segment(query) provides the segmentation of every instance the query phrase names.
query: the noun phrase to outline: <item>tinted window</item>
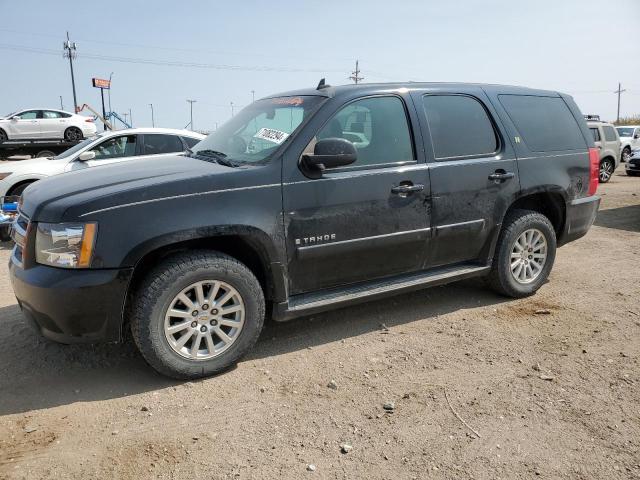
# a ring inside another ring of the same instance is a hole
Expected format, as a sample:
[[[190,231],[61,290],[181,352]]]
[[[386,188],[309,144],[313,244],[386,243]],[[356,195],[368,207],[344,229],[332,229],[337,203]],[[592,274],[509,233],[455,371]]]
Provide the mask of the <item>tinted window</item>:
[[[563,99],[559,97],[550,97],[515,95],[499,95],[499,99],[518,130],[524,141],[530,150],[543,152],[548,151],[585,149],[587,146],[578,124]]]
[[[305,151],[313,151],[312,146],[318,140],[326,138],[341,138],[346,139],[353,143],[358,153],[358,159],[354,165],[369,165],[410,161],[414,160],[410,131],[403,102],[398,97],[372,97],[353,102],[340,109],[319,132]]]
[[[595,142],[599,142],[601,139],[600,134],[598,128],[592,127],[591,126],[590,130],[593,136],[593,138]]]
[[[136,153],[136,144],[137,136],[135,135],[114,137],[104,141],[92,149],[96,154],[95,160],[118,158],[134,156]]]
[[[604,134],[606,141],[617,141],[617,138],[616,133],[613,127],[609,126],[603,126]]]
[[[498,141],[491,121],[485,109],[480,102],[471,97],[460,95],[425,95],[423,99],[424,107],[431,135],[435,157],[439,159],[454,157],[473,156],[494,153],[498,147]]]
[[[38,118],[38,111],[27,111],[18,115],[19,118],[23,120],[27,120],[36,119]]]
[[[189,148],[191,148],[201,141],[200,139],[196,139],[189,137],[182,137],[182,138]]]
[[[144,150],[145,154],[159,154],[179,152],[184,151],[184,147],[179,137],[174,135],[152,134],[144,134]]]
[[[53,111],[43,111],[43,118],[46,119],[51,119],[62,118],[62,117],[61,113]]]

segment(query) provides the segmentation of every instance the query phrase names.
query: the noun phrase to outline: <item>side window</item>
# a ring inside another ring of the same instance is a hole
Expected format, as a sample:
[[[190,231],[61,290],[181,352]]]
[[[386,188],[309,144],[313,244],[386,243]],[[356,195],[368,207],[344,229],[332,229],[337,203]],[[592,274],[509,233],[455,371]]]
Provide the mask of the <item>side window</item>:
[[[597,127],[591,127],[590,130],[593,136],[594,142],[599,142],[601,139],[599,131]]]
[[[68,113],[64,112],[59,112],[60,117],[63,118],[70,118],[72,115]]]
[[[397,97],[371,97],[353,102],[345,106],[334,115],[317,134],[305,151],[313,151],[312,145],[319,140],[327,138],[341,138],[351,141],[359,154],[355,166],[361,166],[411,161],[415,160],[409,127],[403,101]]]
[[[27,111],[23,112],[18,115],[17,116],[22,120],[31,120],[39,118],[38,111],[34,110],[32,111]]]
[[[98,145],[92,149],[96,154],[95,160],[119,158],[134,156],[136,153],[136,145],[137,135],[129,135],[127,136],[121,136],[108,139]]]
[[[433,145],[435,159],[441,159],[495,154],[498,149],[499,143],[493,125],[483,105],[475,98],[463,95],[424,95],[423,102]]]
[[[174,135],[154,134],[144,134],[144,154],[147,155],[180,152],[184,151],[184,147],[179,137]]]
[[[617,141],[617,136],[615,131],[613,127],[604,125],[606,126],[603,126],[604,134],[606,141]]]
[[[193,148],[196,144],[200,142],[201,140],[189,137],[181,137],[189,148]]]
[[[51,119],[62,118],[62,117],[61,113],[53,111],[43,111],[43,118],[46,119]]]
[[[539,152],[586,149],[587,145],[576,120],[563,99],[559,97],[550,97],[526,95],[511,95],[504,94],[499,96],[499,100],[516,126],[523,140],[531,151]]]

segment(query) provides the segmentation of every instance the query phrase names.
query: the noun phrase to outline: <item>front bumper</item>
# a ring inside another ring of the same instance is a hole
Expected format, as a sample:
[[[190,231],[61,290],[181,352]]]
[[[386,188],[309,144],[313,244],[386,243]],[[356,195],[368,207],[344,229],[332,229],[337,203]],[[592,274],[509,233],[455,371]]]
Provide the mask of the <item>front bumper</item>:
[[[11,282],[20,307],[28,321],[47,338],[62,343],[80,343],[120,341],[126,291],[132,274],[132,269],[100,269],[72,270],[39,265],[24,269],[12,258],[9,265]]]
[[[570,201],[567,205],[565,226],[561,235],[558,239],[559,246],[580,238],[585,235],[595,220],[600,203],[600,197],[593,194],[593,196],[578,199]]]
[[[625,165],[625,169],[628,171],[636,172],[640,173],[640,154],[636,153]]]

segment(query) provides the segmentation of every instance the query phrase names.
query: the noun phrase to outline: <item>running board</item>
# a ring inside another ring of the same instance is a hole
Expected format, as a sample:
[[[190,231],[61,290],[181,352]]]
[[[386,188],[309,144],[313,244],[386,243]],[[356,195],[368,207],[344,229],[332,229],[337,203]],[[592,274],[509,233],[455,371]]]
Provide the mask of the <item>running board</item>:
[[[479,266],[475,264],[465,264],[452,267],[447,267],[360,283],[341,288],[337,288],[314,293],[297,295],[292,297],[288,301],[274,305],[274,320],[283,321],[298,317],[345,306],[410,291],[444,284],[471,277],[480,276],[489,272],[491,266]]]

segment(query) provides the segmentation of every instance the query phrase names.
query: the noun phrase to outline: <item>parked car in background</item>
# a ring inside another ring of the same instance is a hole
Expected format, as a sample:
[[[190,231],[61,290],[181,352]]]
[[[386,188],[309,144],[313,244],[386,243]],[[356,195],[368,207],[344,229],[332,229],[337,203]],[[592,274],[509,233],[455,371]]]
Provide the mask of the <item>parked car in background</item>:
[[[199,133],[183,130],[155,128],[138,128],[104,132],[95,137],[87,139],[53,158],[40,158],[29,160],[5,162],[0,164],[0,197],[8,195],[20,195],[27,186],[37,180],[53,175],[86,168],[142,158],[166,156],[192,147],[205,137]]]
[[[90,137],[96,134],[96,127],[93,118],[59,110],[34,108],[16,111],[0,119],[0,142],[7,140],[36,139],[64,139],[68,141],[75,141]]]
[[[600,183],[604,183],[608,182],[619,164],[621,158],[620,139],[616,130],[612,124],[597,120],[589,120],[587,124],[593,136],[594,142],[598,150],[600,158],[600,162],[599,179]]]
[[[616,127],[621,143],[621,160],[626,163],[631,157],[631,153],[633,150],[640,149],[640,125],[628,125],[624,126],[620,126]]]
[[[631,154],[628,160],[625,165],[626,174],[630,176],[640,176],[640,148],[632,150]]]
[[[330,87],[321,82],[318,87],[276,95],[253,102],[187,153],[59,175],[34,184],[25,191],[12,235],[16,243],[9,262],[13,288],[24,316],[48,338],[64,343],[119,341],[129,328],[142,356],[161,373],[178,378],[194,378],[221,372],[236,363],[258,339],[266,315],[281,321],[376,298],[482,275],[498,293],[516,298],[532,295],[547,281],[558,247],[584,236],[596,218],[599,157],[586,124],[571,96],[555,92],[495,85],[436,83],[367,84]]]

